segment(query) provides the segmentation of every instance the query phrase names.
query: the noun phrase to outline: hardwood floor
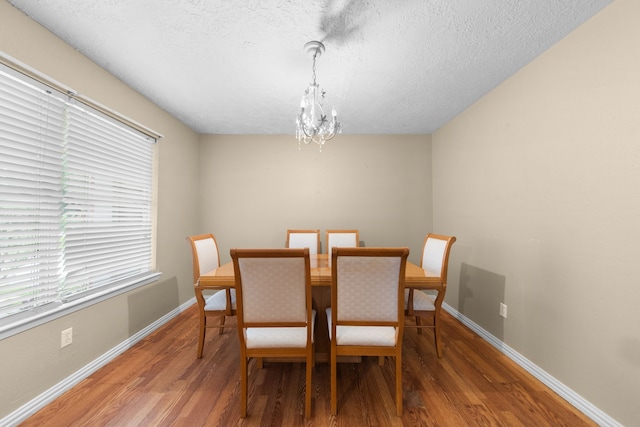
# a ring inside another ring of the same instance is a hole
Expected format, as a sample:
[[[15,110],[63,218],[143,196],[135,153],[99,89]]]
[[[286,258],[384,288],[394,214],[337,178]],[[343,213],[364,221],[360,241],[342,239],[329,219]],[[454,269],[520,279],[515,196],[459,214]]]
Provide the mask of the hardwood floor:
[[[401,419],[395,415],[394,394],[394,361],[388,360],[380,367],[377,358],[366,358],[359,364],[339,364],[338,381],[338,416],[330,415],[329,365],[325,363],[317,363],[313,374],[314,391],[311,419],[304,420],[304,366],[300,363],[268,363],[260,370],[252,360],[249,370],[248,418],[239,419],[239,350],[236,330],[232,327],[221,336],[211,332],[206,338],[203,359],[196,359],[198,318],[195,305],[171,321],[24,422],[24,426],[303,426],[596,426],[593,422],[445,312],[443,332],[444,356],[441,360],[436,357],[431,330],[419,335],[412,328],[405,332],[403,355],[404,413]]]

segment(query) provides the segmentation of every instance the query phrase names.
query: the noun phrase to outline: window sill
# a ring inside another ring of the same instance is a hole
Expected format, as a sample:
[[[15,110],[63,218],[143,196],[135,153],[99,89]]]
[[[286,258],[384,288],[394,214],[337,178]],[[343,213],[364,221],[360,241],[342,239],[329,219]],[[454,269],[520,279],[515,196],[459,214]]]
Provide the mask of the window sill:
[[[94,292],[86,296],[68,301],[48,304],[37,309],[7,317],[7,318],[0,320],[0,340],[1,340],[64,316],[119,295],[130,291],[156,281],[161,276],[162,272],[150,272],[150,273],[130,279],[129,281],[112,285],[102,290]]]

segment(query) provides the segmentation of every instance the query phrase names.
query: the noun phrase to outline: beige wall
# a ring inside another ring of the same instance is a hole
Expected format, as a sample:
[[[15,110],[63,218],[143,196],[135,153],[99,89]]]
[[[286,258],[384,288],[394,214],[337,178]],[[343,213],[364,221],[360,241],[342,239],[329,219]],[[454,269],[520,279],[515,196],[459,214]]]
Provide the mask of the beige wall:
[[[635,0],[617,0],[608,7],[433,135],[434,229],[459,236],[451,256],[447,302],[625,426],[637,425],[640,390],[640,290],[637,267],[640,256],[640,29],[640,3]],[[497,315],[501,300],[508,304],[508,318],[504,321]]]
[[[254,135],[210,135],[201,137],[200,157],[202,212],[201,229],[213,231],[220,247],[222,262],[229,260],[229,248],[234,247],[284,247],[287,229],[321,229],[323,252],[325,251],[324,233],[326,229],[359,229],[361,241],[367,246],[410,246],[412,261],[419,262],[424,236],[432,230],[431,183],[431,135],[371,135],[365,136],[341,135],[328,142],[321,153],[316,146],[303,146],[299,152],[297,140],[291,135],[258,136]]]
[[[0,341],[0,419],[45,391],[192,297],[191,260],[185,236],[198,232],[198,136],[193,132],[77,52],[4,1],[0,0],[0,50],[87,96],[159,132],[165,136],[156,146],[159,173],[158,180],[158,198],[157,268],[164,274],[157,282]],[[74,330],[73,345],[60,350],[60,331],[72,326]]]

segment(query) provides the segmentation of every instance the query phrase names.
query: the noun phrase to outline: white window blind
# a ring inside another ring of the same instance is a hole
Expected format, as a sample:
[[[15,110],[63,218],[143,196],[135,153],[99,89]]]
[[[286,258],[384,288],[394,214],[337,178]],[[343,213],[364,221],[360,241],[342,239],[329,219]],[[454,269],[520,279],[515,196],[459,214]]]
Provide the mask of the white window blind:
[[[62,293],[63,298],[123,279],[149,271],[151,267],[151,216],[152,150],[148,137],[90,111],[85,106],[69,106],[66,136],[64,140],[65,173],[63,180],[64,195],[65,271]]]
[[[0,319],[31,312],[41,312],[43,308],[87,296],[152,273],[152,144],[155,139],[2,66],[0,70]]]

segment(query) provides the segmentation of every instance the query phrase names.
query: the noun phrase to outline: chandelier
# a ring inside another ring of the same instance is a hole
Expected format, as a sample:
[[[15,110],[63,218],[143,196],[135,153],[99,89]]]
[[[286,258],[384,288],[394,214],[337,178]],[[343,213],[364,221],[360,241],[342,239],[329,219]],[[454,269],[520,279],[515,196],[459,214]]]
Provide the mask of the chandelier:
[[[313,80],[306,89],[301,101],[301,109],[296,120],[297,125],[296,132],[296,137],[299,141],[299,150],[302,142],[307,145],[312,142],[317,143],[321,152],[325,141],[332,139],[337,133],[341,133],[341,126],[337,121],[337,114],[335,108],[332,109],[330,122],[323,108],[323,103],[326,91],[322,90],[316,80],[316,58],[324,52],[325,46],[320,41],[310,41],[303,46],[307,52],[312,55],[313,59],[312,74]]]

